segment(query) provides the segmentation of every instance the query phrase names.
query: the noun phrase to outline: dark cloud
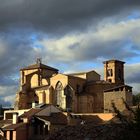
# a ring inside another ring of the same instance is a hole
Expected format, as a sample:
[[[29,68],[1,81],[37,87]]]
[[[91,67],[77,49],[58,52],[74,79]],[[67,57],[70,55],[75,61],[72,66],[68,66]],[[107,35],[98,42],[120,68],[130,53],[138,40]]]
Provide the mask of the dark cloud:
[[[3,105],[1,106],[6,107],[11,106],[11,103],[7,101],[5,101],[1,99],[0,100],[0,105]]]
[[[32,40],[30,39],[30,35],[26,35],[19,32],[18,33],[12,32],[7,32],[9,33],[5,33],[1,35],[0,36],[0,73],[1,71],[0,76],[8,74],[7,75],[7,76],[11,75],[13,73],[18,71],[22,66],[27,64],[33,61],[33,59],[35,56],[36,52],[33,47]]]
[[[80,51],[77,51],[76,57],[80,57],[77,59],[82,60],[86,60],[88,61],[100,58],[107,59],[120,59],[121,57],[121,60],[128,59],[126,58],[136,57],[138,54],[130,49],[126,47],[125,48],[126,42],[124,41],[118,41],[102,42],[103,41],[97,42],[97,44],[93,41],[92,43],[94,44],[87,44],[88,46],[84,49]]]
[[[7,97],[9,98],[10,103],[13,102],[13,97],[11,101],[11,99],[12,95],[14,97],[19,86],[19,78],[20,72],[19,74],[19,69],[27,65],[29,65],[29,63],[33,63],[34,60],[36,56],[35,56],[37,53],[35,49],[34,50],[33,42],[31,39],[29,34],[28,33],[26,34],[22,32],[18,32],[12,31],[0,34],[0,94],[1,100],[0,102],[4,104],[9,104],[7,98],[7,101],[3,100]]]
[[[140,83],[140,73],[139,69],[140,67],[140,63],[138,63],[136,64],[126,65],[125,70],[125,74],[126,82],[130,84],[131,83],[136,84]],[[140,86],[139,89],[140,91]]]
[[[123,18],[123,15],[128,15],[140,8],[140,1],[138,0],[132,1],[134,0],[0,0],[0,78],[0,94],[3,99],[0,100],[0,102],[6,103],[5,98],[7,101],[6,96],[10,101],[11,96],[15,95],[18,85],[17,79],[19,79],[19,69],[34,62],[35,58],[42,56],[45,64],[47,62],[56,64],[57,67],[59,62],[60,67],[67,64],[67,70],[73,62],[79,63],[80,68],[80,62],[91,61],[96,60],[100,58],[107,59],[117,58],[118,59],[125,59],[133,57],[137,55],[137,51],[139,48],[139,38],[135,36],[134,44],[136,41],[137,45],[133,47],[135,51],[125,46],[127,43],[127,38],[123,37],[115,40],[111,39],[102,40],[103,38],[99,34],[96,38],[97,31],[99,27],[98,24],[102,24],[104,26],[105,21],[109,18],[116,17],[116,21],[118,18]],[[59,46],[56,47],[55,44],[47,44],[47,46],[38,43],[39,47],[35,44],[37,41],[41,41],[44,39],[49,40],[54,39],[52,42],[58,41]],[[69,37],[70,31],[71,33],[78,32],[75,37],[77,38],[84,32],[83,38],[76,41],[71,44],[64,44],[73,40]],[[65,38],[65,34],[68,38],[61,43],[61,39]],[[135,76],[131,77],[134,81],[137,77],[137,71]],[[88,30],[90,30],[90,34],[88,36]],[[134,34],[139,30],[136,29],[134,33]],[[93,28],[89,28],[92,24]],[[94,32],[93,37],[91,32]],[[114,37],[116,34],[111,35]],[[139,37],[139,31],[137,34]],[[129,81],[130,78],[126,79]],[[130,34],[129,32],[125,34]]]
[[[14,103],[15,94],[18,89],[18,85],[10,85],[6,84],[8,85],[0,85],[0,104],[10,105]]]
[[[138,70],[137,72],[133,72],[129,77],[127,77],[126,81],[129,83],[140,83],[140,72]]]
[[[117,59],[126,60],[129,58],[131,58],[139,56],[139,53],[137,48],[136,50],[135,44],[133,40],[137,40],[137,36],[133,35],[136,33],[135,28],[139,27],[140,29],[140,20],[135,20],[135,22],[131,22],[127,21],[122,24],[115,24],[109,25],[96,31],[92,32],[92,26],[90,30],[90,31],[85,32],[83,33],[71,34],[66,35],[61,38],[51,39],[45,39],[39,42],[41,43],[43,47],[44,52],[43,50],[42,56],[52,62],[55,61],[59,62],[72,63],[76,61],[77,62],[88,61],[100,59]],[[52,57],[50,56],[56,56],[54,57],[58,59],[51,59]],[[129,33],[129,38],[128,36]]]
[[[18,84],[19,80],[20,79],[16,79],[12,77],[5,75],[3,76],[1,76],[0,80],[0,84],[1,86],[5,86],[6,85],[7,86],[18,85],[19,83]]]
[[[122,11],[129,13],[131,8],[138,9],[140,5],[140,1],[138,0],[133,1],[131,0],[103,0],[70,0],[38,0],[11,0],[13,1],[5,0],[0,0],[0,27],[15,26],[20,25],[20,26],[24,25],[27,27],[33,26],[36,29],[45,29],[49,32],[54,32],[68,30],[78,29],[78,28],[82,29],[86,28],[86,26],[90,24],[92,20],[96,21],[100,18],[105,18],[103,17],[118,15],[123,13]]]

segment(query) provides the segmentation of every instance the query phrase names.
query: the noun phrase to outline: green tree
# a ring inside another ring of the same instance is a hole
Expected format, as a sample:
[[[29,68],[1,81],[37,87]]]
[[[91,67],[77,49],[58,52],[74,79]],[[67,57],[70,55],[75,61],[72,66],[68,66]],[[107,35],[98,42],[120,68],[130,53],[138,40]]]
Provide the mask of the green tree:
[[[133,95],[133,105],[137,105],[140,104],[140,93],[139,93],[135,95]]]

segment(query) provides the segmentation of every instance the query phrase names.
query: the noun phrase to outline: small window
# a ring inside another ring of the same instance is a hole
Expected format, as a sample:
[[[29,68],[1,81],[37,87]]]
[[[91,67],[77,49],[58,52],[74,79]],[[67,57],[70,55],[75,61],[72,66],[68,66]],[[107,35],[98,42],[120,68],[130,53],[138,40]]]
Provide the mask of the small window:
[[[79,93],[80,91],[80,85],[77,84],[76,87],[76,92]]]
[[[22,84],[24,84],[25,83],[24,78],[25,74],[22,70]]]
[[[47,136],[48,132],[48,125],[45,125],[45,133]]]
[[[107,76],[113,76],[113,70],[112,69],[108,69],[107,72]]]
[[[118,79],[121,80],[122,79],[121,76],[121,70],[119,68],[118,73]]]

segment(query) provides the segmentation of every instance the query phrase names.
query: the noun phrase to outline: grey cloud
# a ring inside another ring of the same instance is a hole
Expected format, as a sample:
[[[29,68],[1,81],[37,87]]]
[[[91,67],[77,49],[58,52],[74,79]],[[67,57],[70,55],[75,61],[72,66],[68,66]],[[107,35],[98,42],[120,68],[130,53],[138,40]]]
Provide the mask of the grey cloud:
[[[126,65],[125,70],[125,74],[126,82],[129,83],[137,84],[140,83],[140,64],[138,63],[136,64]]]
[[[90,46],[85,47],[85,49],[78,52],[76,52],[80,55],[79,56],[80,61],[81,59],[86,60],[97,59],[101,58],[108,59],[119,59],[121,58],[122,60],[125,59],[137,56],[138,55],[137,53],[132,51],[133,50],[126,48],[128,47],[124,47],[125,43],[125,41],[118,41],[102,42],[103,41],[94,44],[94,41],[92,42],[93,44],[87,44]],[[78,56],[77,54],[76,56]]]
[[[13,104],[16,92],[18,89],[18,85],[10,85],[6,84],[8,85],[0,85],[0,104],[8,105],[8,106],[12,104]]]
[[[4,107],[10,106],[12,104],[10,102],[2,100],[1,98],[0,101],[0,105],[2,105]]]
[[[24,24],[28,26],[34,26],[34,28],[39,29],[45,29],[49,32],[57,32],[58,30],[63,32],[65,30],[72,30],[78,28],[82,29],[86,28],[86,26],[90,24],[92,20],[96,21],[99,17],[103,18],[107,16],[118,15],[116,14],[124,13],[121,11],[125,11],[131,12],[129,10],[135,8],[133,9],[138,9],[140,5],[140,1],[138,0],[133,1],[131,0],[103,0],[70,0],[38,0],[11,0],[13,1],[5,0],[0,0],[0,26],[2,27],[11,25],[15,25],[17,28],[17,24],[22,25]]]
[[[0,72],[1,70],[0,76],[8,74],[7,75],[7,76],[12,74],[14,72],[18,71],[22,66],[27,64],[31,62],[35,56],[35,51],[33,47],[32,41],[29,38],[29,36],[20,34],[8,33],[3,34],[5,35],[0,36],[1,37],[0,40]]]
[[[20,79],[15,79],[9,76],[5,75],[3,76],[1,76],[0,80],[0,84],[1,86],[5,86],[6,85],[7,86],[18,85],[19,83],[18,84],[19,80]],[[17,71],[17,73],[18,73],[18,72]]]
[[[56,42],[56,46],[49,50],[49,47],[45,47],[44,47],[43,51],[44,50],[43,54],[44,58],[45,58],[51,62],[60,62],[72,64],[75,60],[78,64],[78,62],[90,61],[90,62],[94,60],[95,61],[99,59],[118,59],[125,60],[128,58],[135,57],[139,55],[136,51],[134,51],[130,48],[126,46],[126,42],[125,40],[121,40],[113,41],[114,40],[108,41],[98,41],[93,39],[89,40],[87,38],[87,41],[83,40],[81,41],[77,40],[76,43],[75,43],[71,45],[65,45],[65,49],[63,46],[61,49],[61,45],[64,45],[65,43],[65,39],[64,42],[63,40],[64,44],[59,43],[61,44],[60,45],[59,49],[57,45],[57,40]],[[51,59],[53,55],[57,59]],[[55,41],[52,41],[53,44]],[[88,38],[88,36],[85,37]],[[45,44],[43,45],[45,46]],[[47,53],[47,55],[45,54]],[[85,42],[87,43],[84,43]],[[46,58],[45,56],[46,55]]]
[[[43,33],[44,31],[48,34],[52,32],[52,37],[56,36],[53,33],[57,33],[70,32],[75,30],[87,30],[86,27],[90,25],[97,22],[100,23],[100,21],[109,16],[118,16],[124,14],[130,14],[131,10],[137,10],[140,6],[140,0],[131,1],[133,0],[0,0],[0,78],[0,85],[8,88],[10,86],[18,86],[16,81],[11,77],[19,77],[19,69],[23,67],[32,63],[36,57],[42,56],[46,62],[53,63],[58,63],[63,64],[63,61],[69,67],[71,62],[73,65],[73,61],[78,62],[98,59],[103,57],[104,59],[117,58],[125,59],[135,55],[137,55],[137,53],[129,49],[126,49],[122,47],[126,42],[119,40],[119,42],[115,41],[100,42],[99,40],[88,40],[84,46],[81,46],[81,42],[78,42],[72,45],[68,46],[67,55],[63,50],[59,51],[54,48],[54,50],[50,51],[44,48],[40,51],[40,55],[38,55],[39,50],[34,49],[35,44],[31,37],[35,30],[41,30]],[[17,89],[13,88],[11,92],[7,91],[0,91],[1,96],[5,97],[8,95],[14,95]],[[44,36],[40,33],[38,40],[41,40]],[[46,47],[52,47],[51,45]],[[62,36],[60,34],[60,39]],[[136,42],[138,40],[136,37]],[[34,33],[37,34],[37,32]]]
[[[21,33],[21,34],[13,32],[10,32],[6,33],[0,34],[0,95],[1,99],[2,97],[4,98],[7,96],[11,96],[15,95],[16,92],[18,87],[19,81],[19,69],[23,67],[28,65],[34,61],[36,53],[37,53],[34,48],[32,42],[29,37],[28,35]]]
[[[128,83],[140,83],[140,72],[139,71],[134,73],[133,73],[128,77],[126,78],[128,79],[126,79]]]
[[[18,90],[18,86],[16,85],[9,85],[11,86],[6,85],[2,86],[0,84],[0,97],[3,98],[8,97],[6,96],[11,96],[15,95],[15,91]]]

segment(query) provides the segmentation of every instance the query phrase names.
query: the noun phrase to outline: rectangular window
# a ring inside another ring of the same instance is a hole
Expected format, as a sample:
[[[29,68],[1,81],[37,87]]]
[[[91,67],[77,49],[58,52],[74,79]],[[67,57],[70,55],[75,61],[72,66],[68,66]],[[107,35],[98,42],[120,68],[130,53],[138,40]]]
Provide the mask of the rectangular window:
[[[48,133],[48,125],[45,125],[45,135],[49,134]]]
[[[76,92],[79,93],[80,91],[80,85],[77,84],[76,87]]]

